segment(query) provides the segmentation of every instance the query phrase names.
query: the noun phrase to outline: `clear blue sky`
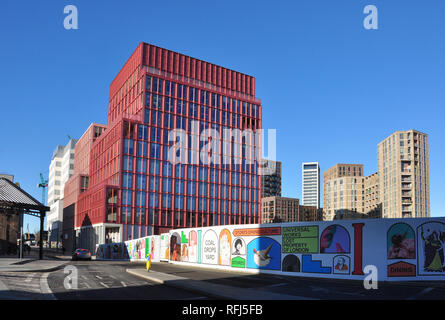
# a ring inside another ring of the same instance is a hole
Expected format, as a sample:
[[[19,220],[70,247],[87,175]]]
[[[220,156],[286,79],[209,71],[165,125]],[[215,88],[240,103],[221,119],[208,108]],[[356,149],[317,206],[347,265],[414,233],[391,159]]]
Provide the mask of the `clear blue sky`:
[[[67,1],[47,1],[5,1],[0,12],[0,38],[1,137],[0,172],[11,173],[30,194],[41,200],[41,191],[37,186],[40,171],[47,177],[52,152],[58,144],[67,144],[69,135],[78,139],[91,122],[106,123],[109,84],[140,42],[144,41],[239,71],[256,77],[256,93],[263,103],[263,128],[277,128],[278,144],[278,159],[283,162],[282,195],[301,198],[301,161],[319,161],[322,171],[337,163],[363,163],[366,175],[376,171],[376,145],[395,130],[417,129],[428,134],[430,143],[431,209],[433,216],[443,216],[445,172],[443,168],[445,132],[443,107],[445,100],[445,25],[443,21],[445,1],[358,0],[242,1]],[[365,30],[363,26],[363,8],[370,3],[378,7],[379,30]],[[64,30],[64,5],[75,4],[79,11],[79,30]],[[37,219],[28,218],[31,231],[37,228]]]

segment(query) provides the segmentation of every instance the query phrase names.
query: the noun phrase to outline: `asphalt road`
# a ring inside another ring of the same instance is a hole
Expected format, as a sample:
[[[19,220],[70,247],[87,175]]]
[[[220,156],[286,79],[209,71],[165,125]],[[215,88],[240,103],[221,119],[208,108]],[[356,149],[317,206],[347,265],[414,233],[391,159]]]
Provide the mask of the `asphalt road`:
[[[283,275],[257,274],[249,274],[237,272],[226,272],[218,270],[214,270],[163,263],[154,263],[151,268],[155,271],[173,274],[187,278],[243,288],[247,288],[289,295],[326,300],[421,300],[425,299],[430,300],[445,300],[445,282],[427,282],[397,283],[379,282],[376,289],[365,289],[362,281],[338,280],[282,276]]]
[[[71,271],[66,273],[64,268],[50,273],[48,277],[48,285],[56,299],[61,300],[204,300],[208,298],[204,295],[201,295],[178,289],[161,285],[140,279],[129,274],[125,271],[129,266],[128,262],[86,261],[73,261],[68,264],[76,268],[77,276],[77,290],[75,287],[75,282],[69,281],[65,277],[75,275]]]
[[[66,280],[68,275],[75,275],[66,273],[64,268],[56,271],[43,273],[37,272],[0,272],[0,283],[8,288],[0,299],[47,299],[70,300],[208,300],[206,293],[189,291],[159,284],[135,277],[124,270],[131,268],[144,268],[144,264],[114,261],[96,261],[70,261],[67,266],[74,267],[77,273],[77,287],[68,288],[67,284],[74,286],[75,282]],[[445,282],[386,283],[380,282],[377,289],[366,290],[361,281],[332,280],[263,274],[249,274],[238,272],[231,272],[164,263],[152,263],[152,270],[177,275],[185,278],[240,288],[247,288],[269,292],[326,300],[424,300],[445,300]]]

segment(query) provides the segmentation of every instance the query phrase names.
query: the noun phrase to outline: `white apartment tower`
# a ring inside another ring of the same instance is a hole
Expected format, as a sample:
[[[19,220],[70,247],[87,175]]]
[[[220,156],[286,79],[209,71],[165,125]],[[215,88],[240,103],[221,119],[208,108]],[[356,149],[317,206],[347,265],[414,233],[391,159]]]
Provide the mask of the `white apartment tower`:
[[[57,243],[60,242],[60,236],[62,231],[64,187],[66,181],[72,176],[74,169],[74,148],[77,142],[77,139],[71,139],[66,146],[58,145],[53,153],[51,162],[49,168],[48,191],[48,206],[50,207],[50,211],[47,217],[47,226],[49,241]]]
[[[302,206],[315,206],[320,209],[320,168],[318,162],[307,162],[302,164]]]

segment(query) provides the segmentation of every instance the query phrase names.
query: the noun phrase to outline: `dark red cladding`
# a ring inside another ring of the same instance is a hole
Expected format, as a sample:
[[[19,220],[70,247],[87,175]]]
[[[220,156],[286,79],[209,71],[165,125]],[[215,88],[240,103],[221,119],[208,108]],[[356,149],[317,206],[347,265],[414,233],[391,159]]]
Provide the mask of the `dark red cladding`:
[[[149,209],[150,192],[148,186],[143,190],[146,196],[144,209],[134,205],[136,194],[141,189],[136,189],[136,163],[129,169],[124,166],[123,159],[130,157],[124,150],[124,142],[133,144],[132,148],[136,149],[140,143],[147,143],[149,149],[152,145],[152,128],[157,128],[164,133],[173,127],[167,127],[164,116],[160,117],[160,123],[153,124],[153,114],[149,122],[146,114],[154,111],[151,105],[146,105],[146,97],[155,94],[147,84],[147,80],[173,83],[174,88],[182,86],[217,97],[217,106],[206,104],[202,101],[192,100],[189,96],[178,98],[171,96],[161,88],[159,95],[163,100],[172,99],[174,105],[181,100],[183,105],[196,104],[199,109],[205,108],[213,110],[219,120],[204,119],[200,111],[198,116],[189,117],[189,109],[184,113],[164,110],[162,101],[159,113],[171,115],[176,120],[184,118],[186,128],[190,129],[188,121],[197,120],[223,127],[255,130],[261,128],[261,102],[255,96],[255,78],[238,72],[175,52],[142,42],[133,53],[110,85],[108,116],[108,128],[92,145],[90,156],[90,168],[89,189],[79,195],[76,227],[102,223],[130,224],[155,227],[150,232],[157,233],[172,227],[203,226],[218,224],[251,223],[259,223],[261,195],[257,171],[244,171],[232,165],[227,169],[216,169],[218,187],[235,188],[236,196],[232,199],[232,191],[229,195],[229,205],[236,200],[230,209],[225,203],[225,214],[221,213],[221,197],[205,195],[205,207],[209,208],[211,201],[216,201],[217,214],[198,210],[198,199],[193,198],[194,210],[182,208],[177,210],[174,207],[176,192],[167,192],[162,188],[155,195],[159,203],[155,210]],[[156,159],[150,155],[138,156],[134,152],[134,162],[145,159],[149,164],[153,161],[161,163],[160,175],[154,177],[161,185],[164,179],[163,173],[168,161],[162,155],[168,145],[158,142],[161,156]],[[208,184],[207,194],[211,186],[208,180],[210,173],[202,180],[195,177],[189,177],[187,172],[181,180],[184,184],[183,188],[188,190],[190,183],[196,183],[196,195],[200,183]],[[223,184],[219,179],[227,171],[248,181],[245,187],[236,187],[231,184],[232,176]],[[162,207],[161,202],[166,195],[171,197],[172,201],[169,210]],[[149,132],[146,140],[137,137],[139,128],[146,127]],[[131,194],[130,206],[123,204],[122,197],[125,189]],[[123,186],[123,174],[132,175],[132,186]],[[135,216],[135,210],[145,210],[143,221]],[[123,208],[130,210],[132,216],[128,218],[122,212]],[[200,164],[196,166],[198,170],[205,167],[210,171],[211,167]],[[173,167],[172,184],[178,180]],[[147,171],[146,184],[151,177]],[[130,233],[135,237],[142,233]],[[227,108],[223,109],[223,104],[227,104]]]

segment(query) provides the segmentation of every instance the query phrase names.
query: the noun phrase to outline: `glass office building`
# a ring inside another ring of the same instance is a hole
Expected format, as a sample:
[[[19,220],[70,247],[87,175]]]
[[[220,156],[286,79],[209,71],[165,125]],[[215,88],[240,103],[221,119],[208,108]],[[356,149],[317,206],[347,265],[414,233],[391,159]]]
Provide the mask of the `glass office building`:
[[[259,140],[249,138],[243,132],[257,132],[261,127],[261,101],[255,97],[255,81],[253,77],[142,42],[110,85],[110,91],[107,129],[94,143],[91,148],[89,186],[88,190],[79,195],[76,227],[80,234],[84,228],[95,229],[82,232],[91,238],[106,239],[108,233],[119,234],[122,241],[164,232],[173,228],[252,223],[259,223],[261,194],[261,183],[256,162],[249,161],[249,155],[260,153]],[[169,153],[178,141],[169,136],[173,130],[182,134],[185,147],[173,154],[184,154],[180,163],[172,163]],[[216,135],[220,142],[209,149],[210,141],[214,141]],[[212,138],[208,139],[208,132],[212,132]],[[204,153],[211,156],[202,158]],[[229,161],[224,157],[229,154]]]

